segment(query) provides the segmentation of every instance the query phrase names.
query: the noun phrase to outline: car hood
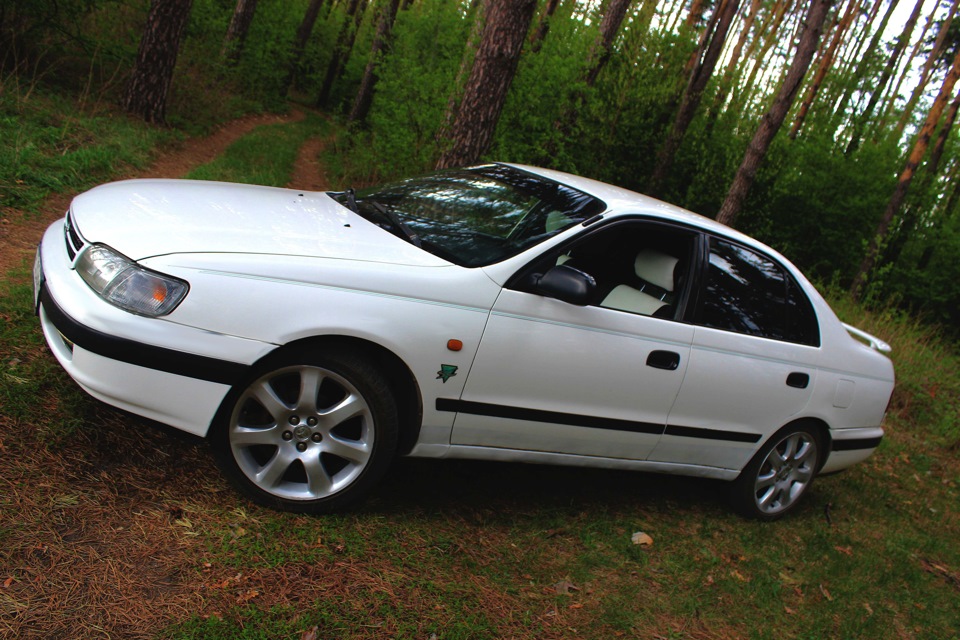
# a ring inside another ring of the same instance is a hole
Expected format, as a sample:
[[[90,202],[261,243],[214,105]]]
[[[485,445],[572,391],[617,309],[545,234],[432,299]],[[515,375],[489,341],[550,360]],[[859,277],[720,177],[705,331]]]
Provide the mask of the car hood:
[[[70,208],[78,232],[89,242],[105,244],[134,260],[179,253],[237,253],[294,255],[425,266],[445,266],[449,263],[418,248],[356,215],[324,193],[229,183],[182,180],[130,180],[100,186],[76,197]]]

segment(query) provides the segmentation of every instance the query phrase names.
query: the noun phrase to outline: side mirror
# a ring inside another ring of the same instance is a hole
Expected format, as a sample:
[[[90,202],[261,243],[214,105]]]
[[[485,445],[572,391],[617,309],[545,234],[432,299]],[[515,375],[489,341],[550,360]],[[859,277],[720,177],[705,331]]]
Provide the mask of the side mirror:
[[[558,265],[549,270],[539,278],[535,285],[535,291],[540,294],[579,306],[586,306],[592,301],[597,285],[593,277],[575,268],[565,265]]]

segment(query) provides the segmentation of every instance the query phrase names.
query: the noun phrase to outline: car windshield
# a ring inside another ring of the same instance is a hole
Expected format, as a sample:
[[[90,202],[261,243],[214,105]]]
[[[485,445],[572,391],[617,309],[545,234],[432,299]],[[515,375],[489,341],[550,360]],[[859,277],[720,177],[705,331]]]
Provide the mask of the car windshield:
[[[596,198],[565,185],[515,168],[502,165],[487,165],[472,168],[446,171],[355,192],[332,193],[333,197],[373,223],[452,263],[467,267],[485,266],[508,258],[604,210],[607,206]]]

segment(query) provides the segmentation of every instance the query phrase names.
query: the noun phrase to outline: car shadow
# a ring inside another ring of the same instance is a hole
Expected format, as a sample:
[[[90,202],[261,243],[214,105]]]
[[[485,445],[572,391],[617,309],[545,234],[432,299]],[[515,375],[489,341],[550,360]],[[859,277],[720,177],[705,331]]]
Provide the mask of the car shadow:
[[[401,458],[396,460],[384,479],[358,511],[386,513],[406,512],[412,510],[455,512],[461,509],[465,512],[477,509],[511,512],[538,510],[561,510],[604,509],[613,511],[642,509],[674,512],[687,509],[726,511],[725,493],[726,483],[708,479],[619,470],[471,460]]]

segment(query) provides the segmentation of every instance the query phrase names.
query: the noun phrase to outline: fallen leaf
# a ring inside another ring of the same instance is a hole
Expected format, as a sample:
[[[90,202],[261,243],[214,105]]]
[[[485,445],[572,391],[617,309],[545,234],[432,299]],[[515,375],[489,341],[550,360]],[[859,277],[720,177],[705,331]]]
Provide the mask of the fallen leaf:
[[[255,598],[259,595],[259,591],[255,590],[251,590],[241,595],[237,599],[237,603],[242,604],[247,602]]]
[[[853,552],[852,547],[847,546],[849,547],[834,546],[835,550],[845,555],[849,556],[853,556]]]
[[[737,570],[731,571],[731,575],[742,582],[750,582],[750,579],[742,574]]]
[[[318,626],[313,626],[312,628],[307,630],[302,633],[300,640],[317,640],[319,630]]]
[[[3,588],[7,588],[11,586],[15,580],[12,576],[6,579],[3,583]]]
[[[795,615],[796,613],[797,612],[789,607],[785,606],[784,608],[786,613],[790,615]]]
[[[575,603],[568,606],[569,609],[580,609],[584,606],[583,605],[582,603]]]
[[[652,537],[647,534],[643,532],[634,532],[631,538],[633,544],[640,546],[652,546],[653,542]]]
[[[562,595],[569,595],[573,592],[580,590],[579,587],[568,581],[561,581],[552,586],[556,593]]]
[[[828,601],[832,601],[833,599],[829,591],[821,584],[819,586],[820,590],[823,595]]]
[[[864,603],[864,607],[868,614],[872,616],[875,613],[869,603]]]

